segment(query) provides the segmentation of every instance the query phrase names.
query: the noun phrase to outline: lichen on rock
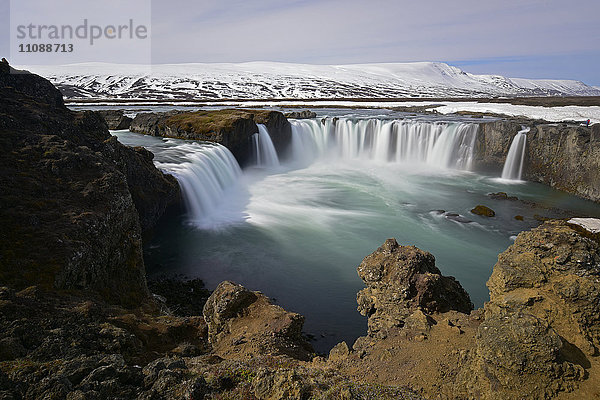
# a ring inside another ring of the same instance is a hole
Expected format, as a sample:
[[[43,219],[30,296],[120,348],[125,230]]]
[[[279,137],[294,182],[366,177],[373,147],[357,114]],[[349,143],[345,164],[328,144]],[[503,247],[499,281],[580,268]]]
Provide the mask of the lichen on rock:
[[[254,357],[260,355],[281,355],[307,361],[311,359],[314,352],[312,348],[302,335],[302,328],[305,318],[299,314],[288,312],[279,306],[272,304],[268,298],[259,292],[252,292],[240,285],[227,281],[218,285],[205,304],[203,314],[208,327],[209,339],[216,353],[223,357],[227,357],[233,355],[245,357]]]
[[[443,276],[435,264],[434,256],[413,246],[400,246],[395,239],[388,239],[379,249],[365,258],[357,269],[359,276],[368,286],[357,294],[358,310],[361,314],[369,317],[368,324],[368,335],[384,335],[391,328],[404,326],[408,317],[416,310],[421,310],[425,313],[444,312],[452,310],[468,313],[474,308],[467,293],[457,281],[452,277]]]
[[[577,388],[577,383],[586,378],[591,358],[597,356],[600,343],[600,281],[600,242],[591,235],[564,221],[548,221],[539,227],[519,234],[514,244],[501,254],[489,280],[490,300],[485,306],[484,321],[479,328],[474,369],[475,392],[484,393],[484,398],[497,399],[518,396],[541,399],[556,395],[560,391],[571,391]]]

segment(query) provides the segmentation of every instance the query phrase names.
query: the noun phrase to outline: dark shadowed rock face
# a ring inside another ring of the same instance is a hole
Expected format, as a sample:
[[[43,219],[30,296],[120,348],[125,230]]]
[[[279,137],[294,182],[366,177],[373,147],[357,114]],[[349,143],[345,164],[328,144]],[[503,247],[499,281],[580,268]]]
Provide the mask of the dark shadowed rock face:
[[[112,159],[121,172],[125,174],[129,190],[138,213],[141,227],[143,231],[153,228],[156,223],[169,205],[179,203],[179,187],[175,178],[158,170],[153,163],[154,154],[142,147],[132,147],[123,146],[116,138],[111,136],[105,143],[104,155]]]
[[[90,290],[116,303],[135,305],[148,297],[141,247],[140,217],[149,226],[177,191],[176,182],[155,169],[149,155],[121,145],[109,134],[101,117],[93,112],[76,113],[69,110],[56,97],[59,92],[51,87],[50,83],[34,75],[8,75],[0,73],[0,150],[1,219],[3,228],[0,234],[0,281],[18,288],[33,285],[63,289]],[[163,194],[170,194],[158,204],[150,204],[156,197],[144,198],[147,184],[163,188]],[[45,88],[39,93],[34,92],[37,87]]]
[[[390,328],[404,326],[407,318],[417,310],[421,310],[426,313],[440,313],[454,310],[468,314],[473,308],[468,294],[454,278],[443,276],[435,264],[434,256],[413,246],[400,246],[395,239],[388,239],[378,250],[365,258],[357,269],[360,277],[365,283],[367,287],[357,294],[358,310],[362,315],[368,316],[369,335],[385,334]]]
[[[546,398],[564,390],[570,391],[577,387],[577,381],[583,380],[590,365],[590,357],[597,356],[600,343],[600,245],[598,236],[563,221],[549,221],[537,228],[520,234],[513,245],[501,255],[488,282],[490,301],[485,307],[485,319],[478,331],[475,377],[480,391],[486,394],[485,398]]]
[[[216,354],[226,358],[234,356],[239,357],[250,358],[262,355],[282,355],[301,360],[310,360],[314,352],[311,346],[302,336],[302,328],[304,321],[304,317],[298,314],[289,312],[278,306],[272,304],[269,299],[259,292],[252,292],[240,285],[224,280],[214,291],[205,304],[203,311],[204,318],[208,326],[209,340]]]
[[[5,60],[0,63],[0,87],[7,88],[12,88],[26,95],[36,98],[41,102],[53,106],[60,107],[64,105],[63,98],[61,92],[57,89],[47,80],[39,76],[30,73],[26,71],[16,70],[9,66]]]
[[[528,142],[524,172],[525,179],[546,184],[550,186],[597,202],[600,201],[600,124],[589,127],[559,124],[557,125],[539,125],[532,129],[527,135]]]
[[[132,121],[132,118],[125,116],[122,110],[101,110],[97,111],[104,119],[107,123],[108,129],[115,130],[122,130],[129,129]]]

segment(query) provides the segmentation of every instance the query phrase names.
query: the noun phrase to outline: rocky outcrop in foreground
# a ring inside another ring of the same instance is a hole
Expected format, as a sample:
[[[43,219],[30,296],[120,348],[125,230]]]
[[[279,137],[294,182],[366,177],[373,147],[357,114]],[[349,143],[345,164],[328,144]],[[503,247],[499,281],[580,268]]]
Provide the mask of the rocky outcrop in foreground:
[[[524,125],[532,128],[527,134],[527,139],[523,179],[542,183],[596,202],[600,201],[600,125],[596,124],[590,127],[561,123],[552,124],[523,119],[509,119],[480,124],[480,129],[475,145],[475,155],[474,166],[475,170],[501,172],[514,136]]]
[[[302,335],[302,328],[304,321],[304,317],[298,314],[288,312],[276,305],[271,304],[268,298],[259,292],[252,292],[240,285],[225,280],[216,288],[205,304],[203,311],[204,318],[208,325],[208,338],[216,354],[225,357],[232,355],[249,358],[261,355],[285,355],[295,359],[309,361],[314,354],[313,349]]]
[[[239,164],[243,166],[251,161],[253,152],[252,141],[252,136],[258,132],[258,124],[264,124],[267,128],[274,145],[279,154],[285,154],[291,141],[291,126],[282,113],[276,111],[262,110],[251,110],[223,109],[192,112],[175,111],[163,113],[139,113],[133,120],[130,127],[130,131],[150,135],[183,139],[216,142],[228,148],[236,158]]]
[[[599,237],[578,226],[561,221],[550,221],[537,228],[520,234],[513,245],[501,255],[488,282],[490,293],[490,302],[485,305],[484,320],[478,330],[474,377],[482,393],[489,393],[486,398],[545,398],[561,391],[573,391],[587,376],[592,360],[597,357],[600,343],[600,246]]]
[[[453,277],[442,276],[440,271],[435,265],[434,256],[413,246],[400,246],[395,239],[388,239],[378,250],[365,258],[358,268],[358,275],[368,286],[357,294],[358,310],[362,315],[368,316],[368,333],[372,336],[385,337],[391,328],[402,327],[407,323],[407,319],[417,310],[421,313],[441,313],[453,310],[469,314],[473,307],[468,294]]]
[[[490,299],[483,309],[470,312],[467,295],[456,281],[436,275],[433,257],[413,247],[399,245],[393,240],[386,241],[382,247],[363,260],[357,271],[368,287],[358,294],[359,311],[369,316],[369,335],[358,339],[352,346],[342,342],[331,351],[327,363],[345,375],[368,382],[405,384],[429,398],[526,399],[547,399],[573,392],[574,398],[591,398],[599,392],[600,364],[598,357],[600,341],[600,237],[593,227],[600,226],[599,220],[573,219],[579,225],[557,220],[549,221],[531,231],[521,233],[511,247],[501,254],[488,283]],[[418,282],[431,282],[444,282],[444,284],[424,285]]]
[[[141,245],[141,226],[150,227],[170,202],[178,198],[178,185],[172,177],[164,175],[153,166],[151,154],[143,149],[133,149],[122,145],[110,135],[102,118],[94,112],[73,112],[64,107],[59,93],[49,82],[28,73],[13,74],[5,62],[0,67],[0,180],[2,205],[0,212],[3,227],[0,234],[0,281],[20,289],[31,285],[70,290],[89,290],[116,303],[136,305],[148,296]]]

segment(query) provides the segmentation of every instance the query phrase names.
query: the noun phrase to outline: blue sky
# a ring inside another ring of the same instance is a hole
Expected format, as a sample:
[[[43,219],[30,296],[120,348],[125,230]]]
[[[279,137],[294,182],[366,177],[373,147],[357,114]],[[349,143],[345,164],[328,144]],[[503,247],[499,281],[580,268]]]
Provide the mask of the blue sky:
[[[428,0],[417,1],[380,0],[290,0],[245,0],[152,0],[152,62],[157,63],[271,61],[332,64],[381,62],[444,61],[473,73],[499,74],[513,77],[575,79],[600,86],[600,26],[596,19],[600,12],[600,2],[596,0],[505,0],[501,1],[463,0],[448,1]],[[8,0],[0,0],[0,55],[8,55],[9,41]],[[18,0],[31,3],[34,11],[36,2],[49,3],[53,0]],[[114,59],[106,61],[119,62],[117,53]]]

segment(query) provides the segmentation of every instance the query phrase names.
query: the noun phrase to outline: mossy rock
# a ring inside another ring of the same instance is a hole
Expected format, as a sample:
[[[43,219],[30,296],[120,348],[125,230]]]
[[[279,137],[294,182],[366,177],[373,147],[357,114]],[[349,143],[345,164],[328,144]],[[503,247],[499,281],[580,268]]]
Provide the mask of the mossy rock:
[[[471,213],[482,216],[489,217],[493,217],[496,215],[495,211],[488,207],[483,205],[477,205],[476,207],[471,210]]]

